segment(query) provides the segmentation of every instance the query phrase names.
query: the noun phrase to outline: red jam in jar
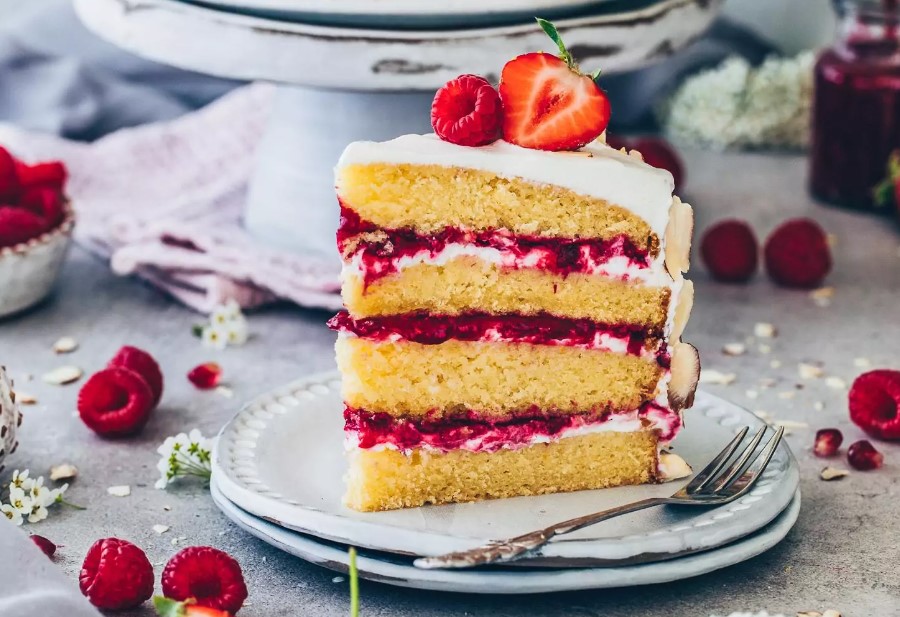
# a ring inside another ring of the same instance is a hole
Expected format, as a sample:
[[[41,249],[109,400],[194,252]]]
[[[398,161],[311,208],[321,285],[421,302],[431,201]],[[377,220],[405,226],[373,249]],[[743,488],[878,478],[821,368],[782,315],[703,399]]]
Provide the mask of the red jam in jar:
[[[836,0],[835,4],[840,16],[838,39],[832,47],[821,54],[815,68],[815,96],[812,126],[810,189],[814,196],[829,203],[859,209],[874,209],[873,189],[886,175],[886,163],[891,151],[900,147],[900,45],[898,41],[898,20],[900,16],[900,0]]]

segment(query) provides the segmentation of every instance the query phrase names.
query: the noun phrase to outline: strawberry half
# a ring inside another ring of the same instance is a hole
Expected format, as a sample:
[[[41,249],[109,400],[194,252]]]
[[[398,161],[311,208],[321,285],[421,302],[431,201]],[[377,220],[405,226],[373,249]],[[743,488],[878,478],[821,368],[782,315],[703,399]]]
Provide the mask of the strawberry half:
[[[523,147],[550,151],[575,150],[599,137],[608,125],[611,111],[608,98],[595,82],[599,72],[589,76],[581,73],[571,54],[567,50],[556,28],[549,21],[538,19],[539,25],[559,47],[560,56],[539,52],[521,55],[506,63],[501,74],[499,91],[504,110],[503,135],[505,140]]]

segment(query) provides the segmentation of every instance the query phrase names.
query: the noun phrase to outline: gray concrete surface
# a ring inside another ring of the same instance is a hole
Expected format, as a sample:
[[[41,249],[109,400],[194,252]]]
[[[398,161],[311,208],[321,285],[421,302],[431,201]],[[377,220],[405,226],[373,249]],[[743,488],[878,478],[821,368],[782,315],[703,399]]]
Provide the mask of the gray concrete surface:
[[[729,287],[711,283],[698,263],[691,274],[697,284],[697,304],[686,338],[699,346],[704,366],[738,374],[734,385],[708,387],[752,409],[810,424],[787,437],[802,467],[803,508],[797,526],[782,543],[762,556],[704,577],[644,588],[520,597],[485,597],[415,591],[362,583],[362,604],[364,616],[444,617],[454,615],[541,616],[688,617],[761,609],[793,615],[798,610],[837,608],[847,617],[900,615],[900,525],[900,446],[878,444],[888,460],[884,469],[829,483],[817,479],[824,462],[809,454],[815,428],[837,425],[850,443],[862,435],[847,419],[846,391],[831,389],[821,380],[800,380],[796,369],[799,361],[823,361],[826,372],[851,381],[861,370],[853,365],[856,357],[868,357],[874,366],[900,368],[900,234],[890,221],[815,206],[805,194],[805,159],[793,156],[688,154],[688,198],[698,210],[699,229],[719,217],[738,215],[753,222],[762,235],[788,216],[813,215],[836,237],[833,304],[818,308],[806,293],[776,289],[761,275],[749,285]],[[69,500],[89,507],[86,511],[58,510],[31,530],[62,544],[57,563],[74,579],[87,548],[97,537],[120,536],[143,546],[158,570],[181,545],[210,543],[234,554],[245,570],[251,596],[242,616],[335,616],[348,614],[347,583],[332,581],[335,574],[287,556],[240,531],[216,510],[205,490],[191,485],[166,491],[154,490],[157,445],[168,435],[194,427],[212,435],[235,412],[243,400],[306,373],[332,367],[332,335],[324,326],[327,314],[281,306],[249,317],[254,338],[244,347],[217,353],[203,349],[189,331],[200,318],[135,280],[113,277],[102,263],[77,249],[69,260],[54,298],[29,314],[0,323],[0,361],[10,367],[21,388],[38,396],[40,404],[27,408],[20,448],[9,465],[46,474],[51,465],[71,461],[82,471],[69,492]],[[125,342],[147,348],[159,358],[168,380],[163,404],[140,437],[117,441],[99,440],[73,415],[78,386],[54,387],[42,383],[37,376],[65,361],[93,372]],[[183,376],[193,365],[211,359],[221,362],[235,398],[196,391]],[[748,355],[732,358],[721,354],[722,344],[748,337],[757,321],[773,322],[781,332],[767,355],[753,345]],[[82,347],[69,357],[56,357],[49,347],[62,334],[77,337]],[[106,488],[120,483],[132,486],[131,497],[109,497]],[[760,390],[756,383],[767,376],[780,380],[775,388]],[[172,526],[162,537],[150,529],[154,523]],[[757,400],[746,397],[748,388],[760,391]],[[149,607],[123,615],[150,615]],[[779,392],[795,392],[793,399],[779,398]]]

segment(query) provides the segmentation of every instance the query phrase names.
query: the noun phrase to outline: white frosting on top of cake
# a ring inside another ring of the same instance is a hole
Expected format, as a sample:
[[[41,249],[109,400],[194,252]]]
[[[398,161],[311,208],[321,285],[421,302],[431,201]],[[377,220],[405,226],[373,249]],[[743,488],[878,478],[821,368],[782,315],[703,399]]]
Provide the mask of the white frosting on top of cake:
[[[523,148],[501,140],[482,147],[462,146],[443,141],[433,134],[420,135],[409,134],[384,142],[359,141],[347,145],[337,166],[377,163],[434,165],[475,169],[493,173],[500,176],[559,186],[583,195],[603,200],[626,209],[644,220],[659,237],[664,237],[675,182],[669,172],[649,165],[599,142],[592,143],[577,152],[553,152]]]

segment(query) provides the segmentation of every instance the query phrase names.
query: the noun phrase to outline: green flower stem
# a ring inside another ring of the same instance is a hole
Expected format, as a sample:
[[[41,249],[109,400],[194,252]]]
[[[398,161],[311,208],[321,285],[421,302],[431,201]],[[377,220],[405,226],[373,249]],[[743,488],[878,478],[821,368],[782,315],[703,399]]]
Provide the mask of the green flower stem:
[[[67,501],[63,499],[61,495],[56,499],[56,502],[62,505],[70,507],[77,510],[85,510],[88,508]]]
[[[357,552],[355,547],[349,547],[349,573],[350,595],[350,613],[351,617],[359,617],[359,585],[357,565]]]

